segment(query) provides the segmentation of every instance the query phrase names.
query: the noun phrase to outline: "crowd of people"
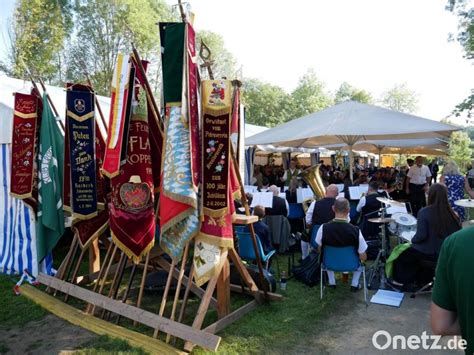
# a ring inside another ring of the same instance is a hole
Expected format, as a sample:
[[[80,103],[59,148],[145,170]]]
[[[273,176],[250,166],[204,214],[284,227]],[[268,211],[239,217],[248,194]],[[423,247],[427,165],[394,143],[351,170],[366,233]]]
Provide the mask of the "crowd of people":
[[[474,342],[474,330],[466,331],[467,325],[472,322],[467,315],[474,317],[474,311],[470,308],[466,288],[472,289],[474,285],[463,286],[459,274],[470,260],[470,253],[463,246],[474,250],[474,240],[466,229],[462,230],[462,223],[466,218],[464,209],[454,203],[467,195],[474,199],[474,165],[464,177],[454,161],[445,162],[441,172],[436,160],[426,165],[423,157],[407,160],[406,166],[395,168],[356,167],[351,181],[349,171],[321,162],[320,171],[326,190],[325,197],[312,202],[306,212],[303,223],[292,226],[292,232],[309,236],[308,242],[321,253],[325,246],[344,247],[352,246],[362,262],[367,259],[370,240],[379,239],[379,224],[371,223],[369,219],[377,216],[383,204],[378,198],[382,197],[407,202],[413,216],[417,217],[416,231],[410,243],[399,249],[393,265],[393,273],[389,283],[401,290],[416,289],[433,279],[434,267],[427,268],[424,262],[438,263],[437,278],[434,289],[432,309],[432,324],[435,331],[442,334],[459,334],[464,326],[463,335]],[[265,224],[265,216],[288,216],[291,205],[297,202],[297,189],[307,184],[299,175],[303,169],[299,167],[296,160],[292,160],[288,170],[269,166],[255,169],[254,182],[260,191],[273,191],[273,204],[272,208],[254,207],[254,213],[260,217],[256,230],[259,238],[267,251],[273,247],[271,232]],[[358,217],[351,216],[351,204],[347,187],[368,184],[367,193],[358,200],[355,209]],[[360,270],[354,270],[350,288],[355,292],[360,289]],[[336,287],[336,280],[333,272],[328,272],[327,287]],[[341,184],[346,197],[339,197]],[[280,196],[284,190],[286,199]]]

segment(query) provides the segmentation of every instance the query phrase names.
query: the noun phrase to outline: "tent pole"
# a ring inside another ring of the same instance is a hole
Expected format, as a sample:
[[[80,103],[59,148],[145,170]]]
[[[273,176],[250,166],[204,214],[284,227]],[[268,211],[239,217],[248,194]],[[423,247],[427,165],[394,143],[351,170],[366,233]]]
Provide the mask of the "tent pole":
[[[381,158],[382,160],[381,156],[382,148],[380,147],[378,147],[378,157],[379,155],[378,165],[379,169],[381,166]]]
[[[351,182],[353,182],[353,145],[349,145],[349,170]]]

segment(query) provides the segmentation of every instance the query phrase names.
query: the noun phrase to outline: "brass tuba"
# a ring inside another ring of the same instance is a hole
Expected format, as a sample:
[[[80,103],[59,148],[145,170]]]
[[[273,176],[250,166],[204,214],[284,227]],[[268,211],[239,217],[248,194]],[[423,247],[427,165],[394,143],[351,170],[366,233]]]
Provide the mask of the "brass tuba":
[[[318,164],[306,169],[298,175],[305,180],[312,190],[317,200],[324,198],[326,190],[322,180],[320,172],[320,168],[321,164]],[[305,199],[303,202],[303,208],[305,215],[313,199]]]

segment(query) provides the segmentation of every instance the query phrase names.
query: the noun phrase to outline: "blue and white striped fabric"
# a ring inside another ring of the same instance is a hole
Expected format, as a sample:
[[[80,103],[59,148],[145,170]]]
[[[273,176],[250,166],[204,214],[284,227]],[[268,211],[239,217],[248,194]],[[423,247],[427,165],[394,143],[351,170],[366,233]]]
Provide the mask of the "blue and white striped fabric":
[[[38,267],[36,247],[36,240],[34,212],[21,200],[10,197],[9,193],[10,187],[10,162],[11,156],[10,145],[6,144],[0,144],[0,272],[8,274],[17,274],[22,273],[25,268],[35,277],[38,273]],[[41,271],[50,271],[52,260],[51,255],[45,261]]]
[[[246,147],[245,152],[245,173],[244,184],[247,185],[252,185],[252,181],[254,169],[253,166],[254,162],[254,158],[256,150],[256,148],[254,147]]]

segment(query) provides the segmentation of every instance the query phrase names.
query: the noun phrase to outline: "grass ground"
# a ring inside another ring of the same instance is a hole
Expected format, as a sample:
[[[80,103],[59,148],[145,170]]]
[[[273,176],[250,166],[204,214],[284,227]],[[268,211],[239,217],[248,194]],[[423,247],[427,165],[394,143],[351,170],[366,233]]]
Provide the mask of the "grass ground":
[[[281,302],[274,302],[260,306],[255,310],[220,333],[222,340],[218,353],[231,354],[288,353],[304,339],[309,335],[324,326],[324,320],[342,304],[353,300],[349,291],[349,285],[342,284],[335,290],[327,290],[323,300],[319,300],[319,287],[310,288],[291,278],[287,284],[287,290],[282,292],[285,299]],[[0,275],[0,328],[17,329],[20,334],[23,326],[30,322],[40,320],[46,316],[47,312],[21,296],[13,296],[12,292],[13,280],[9,277]],[[102,336],[94,336],[91,340],[80,345],[74,350],[79,354],[102,354],[107,353],[140,354],[145,353],[140,349],[134,348],[124,341]],[[155,312],[159,306],[157,298],[152,295],[147,295],[144,300],[144,307]],[[232,296],[232,309],[237,308],[250,299],[240,296]],[[0,341],[0,354],[10,351],[8,342]],[[210,311],[205,324],[211,323],[216,317],[215,312]],[[199,300],[195,299],[191,302],[189,320],[192,320],[192,308],[197,306]],[[76,305],[81,309],[84,305],[76,300],[71,300],[70,304]],[[124,320],[120,324],[127,327],[132,327],[131,322]],[[208,352],[197,348],[194,354],[204,354]],[[280,257],[280,265],[285,265],[287,257]],[[138,328],[144,332],[151,335],[152,329]]]

